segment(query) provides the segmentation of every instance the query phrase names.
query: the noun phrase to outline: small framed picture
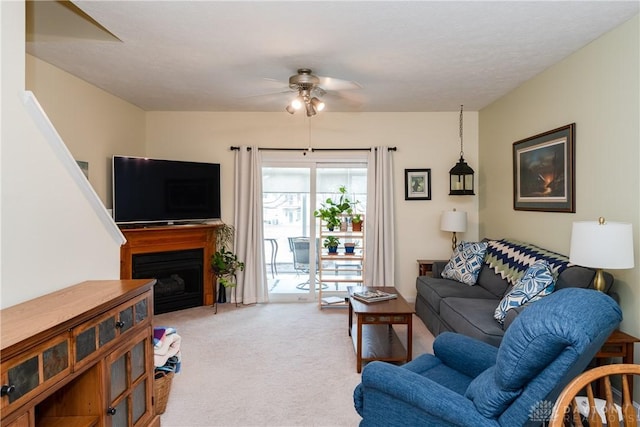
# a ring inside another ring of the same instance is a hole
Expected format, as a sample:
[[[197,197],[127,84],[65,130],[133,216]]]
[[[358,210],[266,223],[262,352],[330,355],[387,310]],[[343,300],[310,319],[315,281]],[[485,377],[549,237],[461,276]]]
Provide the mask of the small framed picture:
[[[89,165],[87,161],[82,161],[76,160],[76,162],[87,179],[89,179]]]
[[[405,169],[405,200],[431,200],[431,169]]]
[[[575,161],[574,157],[575,143],[575,124],[571,124],[513,143],[513,202],[514,210],[575,213]]]

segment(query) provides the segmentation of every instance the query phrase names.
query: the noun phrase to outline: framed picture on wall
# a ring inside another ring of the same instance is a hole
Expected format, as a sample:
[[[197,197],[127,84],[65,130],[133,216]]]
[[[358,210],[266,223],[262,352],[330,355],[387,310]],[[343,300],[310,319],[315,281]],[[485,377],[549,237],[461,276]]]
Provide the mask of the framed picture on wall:
[[[76,160],[76,162],[87,179],[89,179],[89,165],[87,161],[82,161]]]
[[[431,169],[405,169],[405,200],[431,200]]]
[[[514,210],[555,212],[575,212],[575,123],[539,134],[513,143],[513,202]]]

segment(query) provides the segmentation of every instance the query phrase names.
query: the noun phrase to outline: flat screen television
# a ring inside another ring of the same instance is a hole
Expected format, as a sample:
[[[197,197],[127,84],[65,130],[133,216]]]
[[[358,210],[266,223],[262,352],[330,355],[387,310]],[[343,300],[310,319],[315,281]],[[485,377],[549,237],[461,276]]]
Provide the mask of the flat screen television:
[[[112,166],[113,196],[113,216],[116,223],[123,224],[165,223],[166,224],[202,222],[221,218],[220,164],[143,158],[122,156],[113,156]]]

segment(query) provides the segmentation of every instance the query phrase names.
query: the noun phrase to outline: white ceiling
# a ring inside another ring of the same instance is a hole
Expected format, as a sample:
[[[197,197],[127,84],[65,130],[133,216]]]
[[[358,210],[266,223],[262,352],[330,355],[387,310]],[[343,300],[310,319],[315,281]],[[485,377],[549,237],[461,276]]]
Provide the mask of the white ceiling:
[[[354,81],[361,85],[362,89],[326,94],[327,111],[405,112],[410,111],[456,111],[462,103],[466,110],[478,110],[637,14],[640,3],[636,1],[216,1],[73,1],[76,5],[117,38],[94,28],[94,35],[80,31],[80,25],[87,27],[86,21],[75,16],[69,21],[62,14],[47,8],[30,20],[34,34],[28,34],[27,52],[148,111],[282,111],[292,94],[288,89],[288,77],[301,67],[311,68],[315,74]]]

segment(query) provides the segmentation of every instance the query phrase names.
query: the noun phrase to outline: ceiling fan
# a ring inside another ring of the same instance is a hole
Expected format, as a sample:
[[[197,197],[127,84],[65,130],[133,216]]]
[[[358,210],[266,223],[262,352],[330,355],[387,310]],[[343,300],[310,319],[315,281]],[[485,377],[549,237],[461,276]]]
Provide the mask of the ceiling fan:
[[[289,88],[298,92],[298,96],[293,99],[289,105],[285,108],[288,113],[293,114],[304,107],[307,116],[310,117],[321,111],[325,108],[325,104],[320,98],[329,93],[334,93],[340,95],[339,91],[361,89],[361,85],[355,82],[327,77],[315,76],[309,68],[300,68],[295,75],[290,76],[289,81]]]

